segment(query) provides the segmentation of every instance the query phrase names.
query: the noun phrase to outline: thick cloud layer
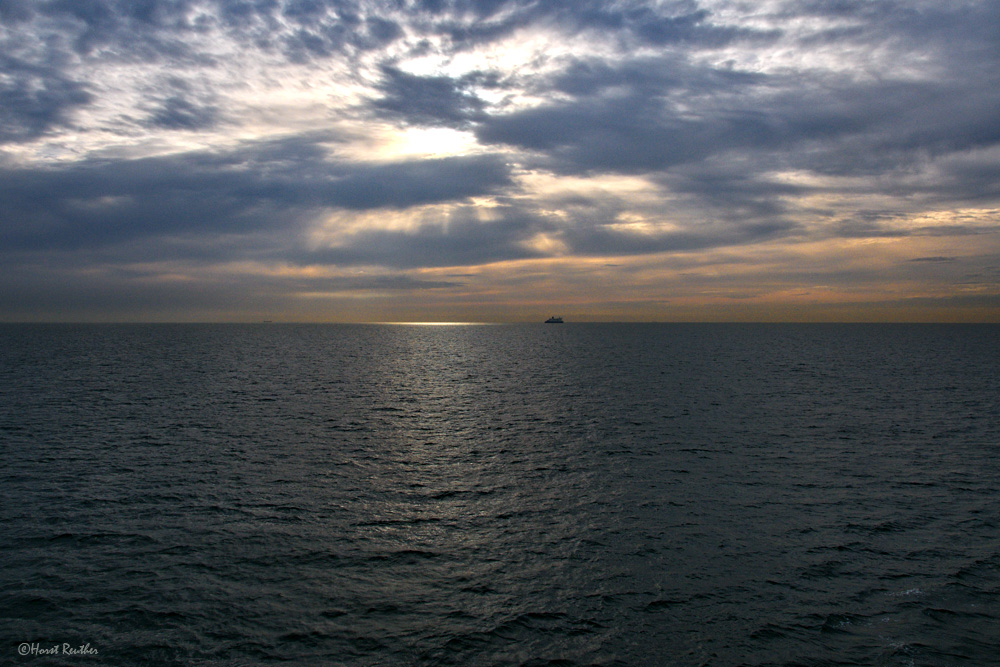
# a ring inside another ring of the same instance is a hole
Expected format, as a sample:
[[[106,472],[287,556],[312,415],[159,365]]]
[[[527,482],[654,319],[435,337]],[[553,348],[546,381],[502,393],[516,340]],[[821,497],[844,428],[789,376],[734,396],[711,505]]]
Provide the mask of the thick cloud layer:
[[[324,151],[311,139],[298,137],[292,140],[249,145],[225,152],[198,152],[136,159],[82,160],[66,165],[0,170],[0,219],[8,249],[67,249],[118,244],[126,240],[175,235],[208,237],[263,231],[299,234],[302,226],[326,209],[404,208],[486,194],[510,183],[506,165],[491,156],[456,157],[374,164],[340,163],[325,159]]]
[[[369,313],[354,300],[348,318],[384,317],[405,300],[431,298],[441,317],[530,317],[570,300],[580,316],[670,319],[725,315],[725,300],[756,303],[758,317],[845,317],[881,306],[890,318],[996,319],[1000,276],[1000,32],[1000,7],[990,3],[809,1],[747,4],[725,0],[532,2],[522,0],[0,0],[0,281],[6,318],[238,317],[278,311],[322,319],[314,299],[390,299]],[[256,307],[232,296],[255,285],[269,296]],[[62,297],[83,285],[90,291],[68,311]]]

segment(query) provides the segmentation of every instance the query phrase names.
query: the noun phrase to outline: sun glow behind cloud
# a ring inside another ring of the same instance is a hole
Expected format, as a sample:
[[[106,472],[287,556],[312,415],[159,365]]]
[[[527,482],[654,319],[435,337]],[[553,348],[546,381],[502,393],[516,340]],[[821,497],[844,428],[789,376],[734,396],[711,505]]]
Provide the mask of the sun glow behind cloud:
[[[388,160],[404,158],[438,157],[468,154],[477,150],[477,145],[471,133],[447,128],[415,128],[411,127],[393,132],[374,152],[373,157]]]

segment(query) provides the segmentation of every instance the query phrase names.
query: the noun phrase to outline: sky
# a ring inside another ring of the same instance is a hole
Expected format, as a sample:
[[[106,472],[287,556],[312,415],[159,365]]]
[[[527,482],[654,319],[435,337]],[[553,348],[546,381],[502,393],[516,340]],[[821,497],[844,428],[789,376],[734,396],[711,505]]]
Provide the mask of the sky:
[[[0,321],[537,321],[555,313],[571,321],[1000,321],[1000,3],[938,0],[665,0],[0,0]]]

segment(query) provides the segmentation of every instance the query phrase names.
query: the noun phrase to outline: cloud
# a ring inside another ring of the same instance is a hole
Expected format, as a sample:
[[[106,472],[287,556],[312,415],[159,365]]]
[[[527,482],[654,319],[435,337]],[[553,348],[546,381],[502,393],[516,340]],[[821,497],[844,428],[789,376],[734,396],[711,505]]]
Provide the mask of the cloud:
[[[0,78],[0,143],[29,141],[38,138],[54,128],[68,124],[73,110],[89,103],[93,99],[85,84],[71,79],[51,65],[36,65],[0,53],[0,71],[5,75]]]
[[[114,244],[137,238],[179,235],[247,234],[259,231],[302,230],[302,226],[325,210],[334,208],[356,210],[404,208],[428,203],[458,201],[493,191],[510,183],[506,164],[492,155],[367,164],[330,160],[318,137],[302,136],[245,145],[228,151],[190,153],[126,160],[93,159],[65,165],[36,168],[8,167],[0,171],[0,213],[7,249],[75,248]]]
[[[281,48],[292,61],[305,62],[351,51],[370,51],[385,47],[404,35],[402,27],[394,21],[375,15],[366,17],[341,7],[337,13],[310,12],[289,14],[287,6],[283,18],[296,26],[292,32],[280,36]],[[270,39],[267,35],[262,35],[260,39]]]
[[[498,41],[530,26],[542,26],[566,36],[585,34],[611,36],[629,49],[683,45],[687,47],[720,48],[739,40],[752,39],[771,39],[779,32],[775,30],[760,30],[744,26],[725,26],[713,22],[711,12],[689,1],[659,3],[654,9],[649,2],[636,1],[611,4],[600,0],[550,0],[546,2],[506,1],[500,2],[469,0],[464,2],[422,2],[417,4],[438,18],[433,24],[435,33],[448,37],[453,48],[460,51],[485,43]]]
[[[190,100],[181,95],[172,95],[159,101],[154,107],[146,121],[146,125],[166,129],[194,130],[212,127],[219,121],[219,109],[213,104],[204,104]]]
[[[0,0],[0,18],[7,24],[14,25],[28,20],[32,17],[33,13],[31,5],[25,0]]]
[[[574,254],[597,256],[615,255],[619,256],[673,252],[686,252],[731,246],[750,245],[777,238],[786,237],[798,229],[794,223],[767,222],[735,225],[719,224],[684,230],[648,233],[623,231],[612,226],[600,226],[591,228],[575,227],[565,233],[564,238]]]
[[[91,271],[175,294],[136,266],[171,262],[188,283],[224,273],[219,266],[242,262],[327,272],[328,289],[298,276],[259,279],[274,295],[374,290],[426,292],[457,287],[419,274],[461,267],[473,278],[485,267],[533,267],[518,285],[585,284],[629,282],[637,265],[661,266],[649,289],[669,281],[668,258],[716,258],[720,291],[746,282],[732,272],[773,251],[795,256],[779,271],[788,293],[820,272],[835,286],[877,285],[878,257],[850,258],[863,247],[879,248],[913,284],[934,283],[942,294],[950,271],[978,252],[985,266],[996,256],[1000,179],[1000,4],[914,0],[873,3],[850,0],[784,0],[754,5],[726,0],[546,0],[45,0],[0,0],[0,254],[7,262],[3,283],[25,295],[56,289],[51,266],[66,266],[65,282]],[[203,285],[204,307],[239,290]],[[337,270],[381,271],[376,282],[349,281]],[[985,268],[984,278],[963,290],[997,290]],[[122,299],[108,281],[93,288]]]
[[[863,215],[842,221],[829,228],[833,235],[845,238],[874,239],[884,238],[925,237],[949,237],[978,235],[984,233],[983,229],[959,223],[915,226],[903,215],[887,215],[877,212],[867,217]]]
[[[374,109],[387,116],[399,118],[413,125],[436,125],[456,127],[468,126],[472,121],[483,117],[484,102],[467,89],[473,77],[458,80],[443,76],[419,76],[407,73],[391,66],[383,66],[383,81],[378,86],[383,96],[373,101]]]
[[[924,165],[927,158],[992,146],[1000,142],[1000,117],[990,111],[1000,105],[1000,82],[981,91],[984,81],[966,82],[855,81],[841,74],[807,78],[789,74],[767,75],[705,67],[698,71],[691,65],[676,66],[672,58],[657,63],[645,58],[634,61],[577,61],[553,78],[553,88],[569,98],[509,113],[490,114],[476,128],[477,138],[484,143],[510,146],[540,152],[539,165],[564,173],[607,171],[634,173],[668,170],[679,165],[702,162],[723,154],[750,157],[763,167],[797,168],[834,176],[881,173]]]
[[[410,230],[366,229],[347,235],[334,246],[313,251],[300,256],[299,262],[349,266],[356,265],[373,265],[401,268],[464,266],[545,256],[541,252],[530,247],[529,242],[536,234],[549,228],[549,224],[543,219],[516,207],[509,207],[493,211],[486,219],[475,207],[461,207],[437,219],[423,222]]]
[[[945,263],[951,263],[957,261],[955,257],[937,256],[930,256],[928,257],[921,257],[909,259],[908,261],[913,262],[922,262]]]
[[[182,38],[196,29],[188,20],[198,3],[192,0],[55,0],[38,6],[38,17],[47,20],[46,27],[71,40],[72,47],[77,54],[87,56],[100,53],[104,57],[138,58],[143,60],[155,61],[184,56],[189,52]]]

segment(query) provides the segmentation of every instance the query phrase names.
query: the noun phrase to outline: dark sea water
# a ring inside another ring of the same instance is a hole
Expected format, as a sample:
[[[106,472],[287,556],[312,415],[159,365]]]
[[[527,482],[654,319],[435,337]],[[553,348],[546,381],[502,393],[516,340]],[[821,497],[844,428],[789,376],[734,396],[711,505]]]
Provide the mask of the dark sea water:
[[[1000,665],[1000,325],[672,325],[350,326],[263,325],[0,325],[0,636],[0,665],[145,665]],[[64,655],[63,647],[89,647],[90,655]]]

